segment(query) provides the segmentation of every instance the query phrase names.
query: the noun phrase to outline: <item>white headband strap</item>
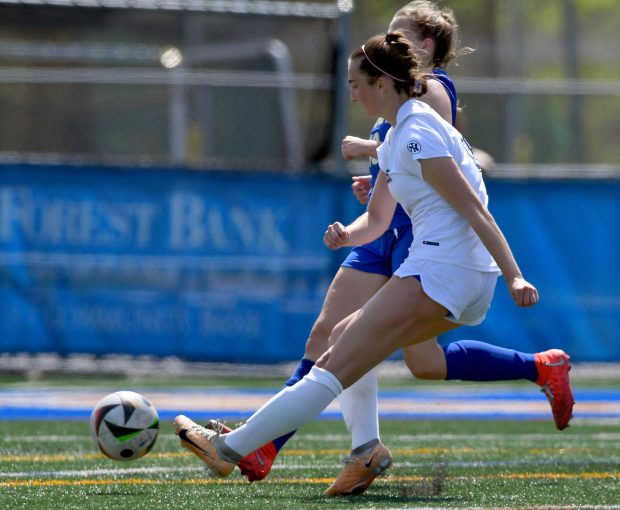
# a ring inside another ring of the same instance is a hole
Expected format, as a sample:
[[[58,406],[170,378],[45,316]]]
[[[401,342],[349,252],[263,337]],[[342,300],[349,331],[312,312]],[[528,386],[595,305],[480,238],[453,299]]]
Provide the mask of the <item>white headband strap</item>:
[[[373,67],[383,74],[384,74],[389,77],[396,81],[401,82],[407,82],[407,80],[399,78],[396,77],[385,71],[378,66],[374,63],[372,61],[368,56],[365,50],[365,45],[362,45],[361,48],[362,51],[364,56]]]

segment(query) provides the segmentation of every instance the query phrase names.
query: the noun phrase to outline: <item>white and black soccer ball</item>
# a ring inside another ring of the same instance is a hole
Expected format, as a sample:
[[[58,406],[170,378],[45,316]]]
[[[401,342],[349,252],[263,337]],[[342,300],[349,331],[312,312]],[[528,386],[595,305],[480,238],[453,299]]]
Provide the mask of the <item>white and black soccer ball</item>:
[[[98,402],[92,411],[90,421],[91,435],[103,454],[112,459],[119,460],[133,460],[141,457],[148,453],[154,445],[159,431],[159,419],[157,411],[148,399],[138,393],[130,391],[118,391],[108,395]]]

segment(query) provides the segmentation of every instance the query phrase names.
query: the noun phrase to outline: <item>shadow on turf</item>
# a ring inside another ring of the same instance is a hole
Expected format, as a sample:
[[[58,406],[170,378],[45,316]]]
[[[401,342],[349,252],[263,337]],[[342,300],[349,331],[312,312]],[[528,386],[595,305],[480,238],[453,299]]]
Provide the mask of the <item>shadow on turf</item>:
[[[129,497],[127,496],[143,497],[150,494],[149,491],[138,488],[133,489],[121,490],[119,489],[101,490],[93,493],[92,496],[120,497]]]
[[[428,504],[439,505],[443,507],[447,507],[456,502],[462,503],[464,499],[455,497],[422,495],[414,484],[395,487],[391,486],[377,487],[361,495],[343,496],[332,498],[326,498],[330,505],[336,506],[341,505],[347,508],[354,508],[356,503],[366,508],[375,504],[388,503],[391,505],[411,505]],[[308,504],[316,503],[316,496],[304,498]]]
[[[388,486],[383,486],[380,482],[374,486],[374,490],[366,495],[366,500],[374,501],[378,502],[387,500],[405,502],[422,502],[447,503],[455,500],[455,498],[442,496],[445,489],[448,478],[448,472],[446,462],[439,459],[434,461],[428,472],[423,473],[419,471],[420,480],[415,482],[401,483],[392,483]],[[388,476],[385,481],[390,481]]]

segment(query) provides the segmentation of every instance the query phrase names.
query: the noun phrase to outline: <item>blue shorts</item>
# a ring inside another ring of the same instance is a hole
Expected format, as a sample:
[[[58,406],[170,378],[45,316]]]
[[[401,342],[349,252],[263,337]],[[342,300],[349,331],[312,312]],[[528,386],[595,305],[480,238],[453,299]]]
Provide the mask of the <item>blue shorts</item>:
[[[370,243],[353,248],[350,253],[340,266],[347,267],[368,273],[381,274],[390,278],[407,257],[409,248],[413,242],[412,228],[410,224],[407,225],[387,230],[381,237]]]

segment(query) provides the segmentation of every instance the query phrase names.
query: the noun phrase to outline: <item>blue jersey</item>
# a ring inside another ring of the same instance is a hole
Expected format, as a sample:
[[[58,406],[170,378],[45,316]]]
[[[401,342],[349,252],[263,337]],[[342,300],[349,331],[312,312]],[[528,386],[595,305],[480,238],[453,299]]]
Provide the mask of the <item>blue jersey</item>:
[[[379,144],[383,142],[387,132],[391,126],[388,122],[381,118],[377,120],[370,133],[370,139],[375,141]],[[389,228],[392,229],[411,224],[411,220],[409,216],[398,203]],[[371,186],[374,187],[380,168],[377,159],[371,157],[369,169],[371,176]]]
[[[452,80],[446,71],[442,69],[436,68],[433,71],[433,79],[437,79],[444,87],[450,99],[451,104],[452,124],[455,124],[457,108],[457,94],[456,89]],[[379,144],[383,142],[386,134],[390,127],[388,122],[381,118],[377,120],[371,131],[369,138],[376,141]],[[389,229],[397,228],[411,223],[409,216],[398,203]],[[374,186],[380,169],[378,162],[375,158],[371,158],[369,169],[371,176],[371,186]]]
[[[457,94],[455,86],[452,80],[447,72],[443,69],[439,68],[435,68],[432,73],[434,76],[433,78],[440,82],[443,86],[450,99],[451,103],[451,111],[452,125],[454,126],[456,121],[457,107]]]

